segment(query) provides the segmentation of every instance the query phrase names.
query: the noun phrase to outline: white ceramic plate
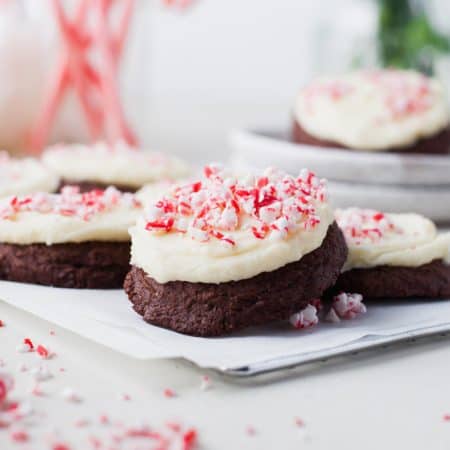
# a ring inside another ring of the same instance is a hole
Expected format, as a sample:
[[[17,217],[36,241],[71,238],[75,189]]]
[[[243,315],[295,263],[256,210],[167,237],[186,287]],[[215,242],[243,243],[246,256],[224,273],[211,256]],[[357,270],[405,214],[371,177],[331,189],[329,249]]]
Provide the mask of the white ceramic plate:
[[[385,153],[375,153],[359,152],[342,149],[322,148],[294,143],[287,140],[287,132],[264,130],[257,131],[245,130],[232,131],[231,138],[231,144],[233,151],[230,162],[235,166],[261,168],[274,165],[290,172],[297,172],[302,168],[306,167],[314,171],[320,176],[332,180],[352,182],[380,184],[409,185],[446,185],[450,187],[450,155],[421,155]]]
[[[399,186],[367,185],[363,184],[329,181],[328,184],[331,201],[335,207],[345,208],[354,206],[364,208],[370,208],[388,212],[406,213],[413,212],[421,214],[439,223],[450,223],[450,187],[424,187],[418,188],[410,186]]]

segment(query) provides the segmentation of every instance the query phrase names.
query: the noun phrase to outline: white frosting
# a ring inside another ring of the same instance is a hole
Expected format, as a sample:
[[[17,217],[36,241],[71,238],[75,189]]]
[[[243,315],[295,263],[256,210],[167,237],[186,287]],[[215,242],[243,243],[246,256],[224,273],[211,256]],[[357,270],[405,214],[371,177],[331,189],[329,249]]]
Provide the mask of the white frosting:
[[[174,181],[169,181],[167,180],[148,184],[144,186],[135,193],[135,197],[144,204],[149,204],[155,202],[160,198],[167,194],[174,185]]]
[[[177,158],[168,156],[161,153],[132,149],[121,143],[112,147],[99,143],[90,147],[81,145],[61,146],[52,147],[45,151],[42,158],[43,162],[63,179],[78,182],[86,181],[104,183],[102,184],[123,185],[138,188],[148,183],[166,179],[177,179],[189,175],[189,167],[184,162]]]
[[[450,263],[450,233],[438,233],[434,224],[428,218],[415,214],[383,214],[376,211],[352,208],[345,210],[337,210],[335,216],[338,224],[343,231],[349,248],[349,255],[344,270],[349,270],[353,268],[367,268],[385,265],[390,266],[417,267],[429,263],[434,260],[443,260]]]
[[[258,240],[243,230],[229,233],[236,243],[235,247],[226,247],[219,241],[211,241],[206,244],[187,237],[183,234],[175,233],[160,235],[146,231],[142,219],[138,220],[137,225],[130,229],[132,240],[132,252],[131,263],[141,268],[159,283],[178,280],[192,282],[218,283],[241,280],[253,277],[263,272],[273,271],[289,263],[300,260],[303,256],[320,247],[330,224],[334,220],[330,206],[321,206],[319,212],[321,221],[317,229],[295,233],[288,239],[273,239]]]
[[[32,207],[28,210],[28,203],[14,213],[10,207],[10,199],[4,199],[0,201],[0,242],[23,245],[37,243],[44,243],[48,245],[60,243],[95,241],[129,241],[128,228],[134,224],[141,211],[140,204],[129,194],[119,195],[118,199],[94,212],[85,215],[87,210],[83,207],[79,209],[80,213],[70,215],[65,211],[66,205],[59,204],[60,194],[45,195],[40,193],[32,196]],[[20,202],[28,198],[21,197]]]
[[[155,215],[154,206],[147,214],[147,218],[140,218],[135,226],[130,229],[132,240],[131,263],[142,269],[151,277],[161,283],[178,280],[192,282],[219,283],[250,278],[264,272],[273,271],[287,264],[298,260],[321,245],[326,235],[329,226],[334,220],[333,213],[327,201],[309,198],[309,207],[314,209],[314,216],[317,221],[314,226],[304,226],[307,219],[300,214],[288,220],[292,220],[292,231],[286,232],[271,231],[265,238],[256,238],[252,231],[252,226],[260,226],[261,222],[252,212],[243,212],[244,202],[240,203],[241,215],[230,222],[237,225],[222,225],[225,217],[233,214],[226,207],[218,213],[218,219],[214,225],[224,234],[223,239],[208,238],[201,229],[195,228],[195,216],[179,217],[175,216],[175,229],[169,232],[148,230],[148,215]],[[266,219],[272,224],[280,223],[280,215],[287,214],[288,206],[294,198],[289,198],[283,205],[284,210],[270,218],[271,211],[259,212],[260,217],[267,215]],[[230,185],[234,186],[234,182],[226,179],[221,186],[224,194],[222,198],[226,198],[233,189],[227,190]],[[218,196],[217,191],[213,192],[206,191],[206,196],[212,198]],[[205,204],[200,202],[199,209],[203,208]],[[182,191],[183,199],[189,197]],[[186,231],[176,231],[183,226]],[[286,224],[287,229],[291,230],[291,224]],[[236,190],[243,189],[242,184]]]
[[[6,153],[0,153],[0,198],[12,195],[22,195],[34,192],[54,192],[57,188],[59,184],[59,178],[41,163],[33,158],[17,159],[13,159],[8,157]]]
[[[356,72],[334,77],[325,77],[317,80],[303,89],[297,99],[294,114],[297,121],[308,133],[317,138],[332,141],[350,148],[371,151],[380,151],[403,147],[413,144],[422,138],[434,135],[449,125],[449,107],[443,86],[435,79],[427,78],[420,74],[412,71],[388,70]]]

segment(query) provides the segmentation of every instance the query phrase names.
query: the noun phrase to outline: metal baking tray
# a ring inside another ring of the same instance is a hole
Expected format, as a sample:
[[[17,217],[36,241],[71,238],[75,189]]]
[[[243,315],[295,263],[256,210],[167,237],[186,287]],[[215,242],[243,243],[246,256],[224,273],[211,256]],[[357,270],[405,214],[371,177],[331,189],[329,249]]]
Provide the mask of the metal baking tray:
[[[439,325],[414,329],[386,336],[378,335],[369,335],[362,338],[357,341],[324,350],[272,359],[245,366],[235,367],[214,371],[229,380],[234,381],[248,381],[265,380],[292,375],[297,375],[301,372],[309,369],[313,369],[325,364],[329,365],[339,361],[348,360],[358,356],[367,355],[371,352],[383,352],[400,348],[409,343],[424,343],[433,338],[438,338],[442,339],[450,337],[450,322]]]

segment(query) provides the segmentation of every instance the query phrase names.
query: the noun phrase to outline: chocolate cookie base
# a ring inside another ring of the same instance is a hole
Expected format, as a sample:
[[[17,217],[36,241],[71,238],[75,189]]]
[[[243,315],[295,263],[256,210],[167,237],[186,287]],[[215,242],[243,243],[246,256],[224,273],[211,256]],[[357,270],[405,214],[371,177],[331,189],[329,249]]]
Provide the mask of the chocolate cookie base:
[[[430,154],[446,154],[450,153],[450,126],[435,135],[430,137],[421,139],[411,146],[383,150],[383,152],[394,153]],[[311,135],[299,125],[297,121],[294,120],[292,130],[292,138],[294,142],[304,144],[321,147],[338,148],[347,148],[344,146],[335,142],[317,138]]]
[[[69,180],[63,179],[60,183],[58,190],[59,191],[66,186],[78,186],[81,193],[88,192],[94,190],[99,189],[103,190],[110,186],[113,186],[122,192],[135,193],[138,189],[134,187],[126,185],[120,184],[108,184],[99,182],[89,181],[79,181]]]
[[[353,292],[362,294],[365,299],[408,298],[431,298],[435,299],[450,298],[450,266],[445,264],[442,260],[435,260],[427,264],[417,267],[404,267],[382,266],[366,269],[352,269],[341,274],[336,283],[333,289],[334,292]]]
[[[48,246],[44,244],[19,245],[13,244],[0,244],[0,279],[4,280],[38,284],[59,287],[72,288],[109,289],[122,287],[123,281],[129,268],[130,242],[108,242],[92,241],[90,242],[56,244]]]
[[[317,298],[336,281],[347,255],[347,248],[342,233],[334,223],[330,227],[321,247],[306,255],[299,261],[291,263],[272,272],[262,273],[250,279],[216,284],[175,281],[162,284],[149,277],[142,269],[133,266],[125,279],[124,288],[136,312],[142,316],[146,322],[182,333],[197,336],[218,336],[230,333],[247,327],[261,325],[280,320],[285,320],[306,306],[312,298]]]

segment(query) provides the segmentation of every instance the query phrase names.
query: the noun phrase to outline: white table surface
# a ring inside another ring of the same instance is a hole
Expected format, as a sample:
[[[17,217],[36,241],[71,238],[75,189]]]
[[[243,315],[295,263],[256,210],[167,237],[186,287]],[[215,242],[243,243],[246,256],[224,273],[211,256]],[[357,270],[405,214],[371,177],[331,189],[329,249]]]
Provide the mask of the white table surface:
[[[113,420],[121,420],[129,424],[147,423],[159,429],[169,419],[197,428],[200,443],[199,450],[238,450],[343,449],[347,450],[414,449],[450,449],[450,422],[443,421],[443,415],[450,412],[450,338],[417,345],[407,345],[398,350],[361,357],[316,369],[300,376],[266,384],[251,385],[231,384],[212,375],[212,388],[206,391],[200,389],[201,377],[206,373],[180,361],[161,361],[145,362],[132,360],[0,302],[0,319],[7,325],[0,329],[0,357],[6,364],[0,370],[12,373],[17,383],[10,399],[30,401],[35,409],[34,425],[26,428],[32,437],[28,443],[12,444],[8,430],[0,428],[0,450],[52,450],[48,436],[57,432],[61,440],[70,445],[70,450],[88,450],[93,448],[88,442],[89,436],[101,436],[108,429],[97,420],[104,412]],[[156,147],[167,148],[180,154],[197,151],[199,160],[214,159],[224,147],[229,125],[242,125],[232,113],[228,121],[218,120],[221,126],[205,140],[205,117],[197,121],[200,139],[193,139],[196,130],[186,129],[184,134],[169,132],[162,126],[171,127],[174,120],[153,120]],[[29,372],[20,372],[19,365],[36,366],[39,362],[35,354],[18,353],[16,347],[26,336],[46,345],[58,355],[45,363],[54,374],[54,378],[40,384],[45,396],[36,398],[29,393],[33,385]],[[61,390],[69,386],[83,398],[81,403],[69,403],[61,397]],[[89,426],[80,429],[73,424],[81,418],[92,419]],[[166,398],[163,392],[167,387],[178,393],[175,398]],[[297,416],[306,423],[301,429],[294,423]],[[119,400],[120,394],[130,394],[131,401]],[[170,119],[178,109],[167,108]],[[246,430],[250,426],[256,430],[251,437]]]
[[[198,429],[201,449],[362,449],[404,448],[413,449],[444,449],[450,447],[450,423],[443,420],[443,415],[450,411],[450,393],[448,389],[450,370],[450,339],[435,340],[419,345],[407,345],[394,351],[357,358],[316,369],[300,376],[270,383],[253,385],[231,384],[212,375],[212,388],[204,391],[199,388],[203,372],[183,362],[169,361],[144,362],[132,360],[83,339],[5,304],[0,302],[0,319],[7,325],[0,329],[0,356],[6,364],[2,370],[13,373],[17,384],[10,399],[29,399],[36,412],[35,425],[25,428],[32,434],[28,444],[12,444],[8,430],[0,430],[0,449],[7,450],[16,448],[27,450],[51,449],[48,439],[49,433],[59,432],[61,440],[70,444],[70,450],[93,448],[87,444],[89,436],[101,436],[106,426],[99,424],[98,417],[105,412],[112,420],[122,420],[130,424],[146,422],[158,428],[168,420],[175,420]],[[35,354],[17,352],[16,347],[25,336],[45,344],[58,355],[45,362],[55,377],[40,384],[46,396],[34,397],[28,394],[33,384],[29,372],[20,372],[19,366],[23,363],[30,368],[40,363]],[[82,398],[81,403],[69,403],[60,396],[65,387],[72,387]],[[92,424],[78,429],[73,423],[81,418],[92,419]],[[165,388],[174,389],[176,398],[166,398],[163,393]],[[296,416],[305,422],[303,429],[295,425]],[[131,401],[120,400],[120,394],[130,394]],[[249,425],[255,429],[255,436],[246,432]],[[58,372],[61,366],[66,372]]]

